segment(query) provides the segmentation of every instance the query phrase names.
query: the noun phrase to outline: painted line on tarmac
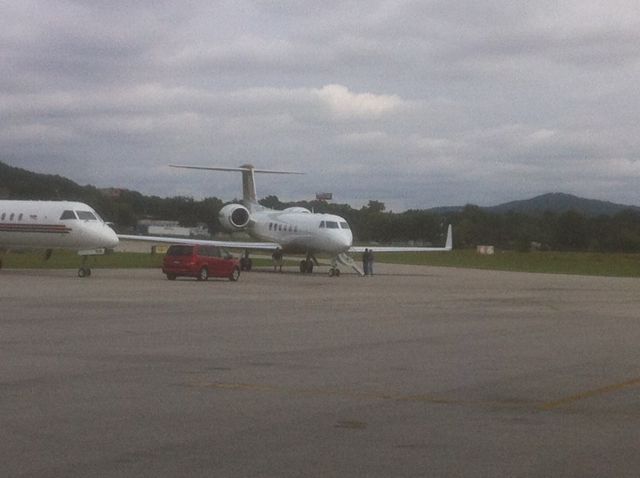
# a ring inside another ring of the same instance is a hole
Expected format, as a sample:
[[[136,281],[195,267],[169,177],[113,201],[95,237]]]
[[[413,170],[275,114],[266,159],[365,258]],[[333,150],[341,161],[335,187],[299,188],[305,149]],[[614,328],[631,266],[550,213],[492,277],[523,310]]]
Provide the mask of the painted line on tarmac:
[[[539,406],[540,409],[545,410],[552,410],[568,406],[580,401],[595,397],[614,393],[629,388],[640,386],[640,377],[623,382],[609,385],[569,396],[556,400],[547,402]]]

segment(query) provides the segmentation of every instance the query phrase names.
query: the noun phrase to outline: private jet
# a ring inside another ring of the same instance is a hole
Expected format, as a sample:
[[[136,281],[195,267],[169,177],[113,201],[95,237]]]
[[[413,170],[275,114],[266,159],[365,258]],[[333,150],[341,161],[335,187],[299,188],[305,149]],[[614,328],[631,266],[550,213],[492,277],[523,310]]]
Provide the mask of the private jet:
[[[452,251],[452,230],[449,224],[445,247],[405,247],[353,246],[353,235],[348,222],[340,216],[329,214],[314,213],[303,207],[292,207],[282,210],[273,210],[260,205],[256,200],[255,174],[304,174],[298,172],[257,169],[252,165],[244,165],[237,168],[172,165],[170,167],[196,170],[241,172],[243,184],[243,197],[242,204],[227,204],[219,212],[219,221],[225,229],[231,232],[244,231],[259,242],[212,241],[208,240],[186,239],[152,236],[119,235],[120,240],[138,240],[161,243],[184,244],[204,244],[245,251],[240,263],[244,270],[251,270],[250,251],[272,251],[279,249],[286,254],[298,254],[306,256],[300,263],[300,272],[305,273],[312,273],[315,265],[319,264],[317,257],[329,257],[331,262],[329,276],[340,276],[339,264],[350,267],[363,276],[363,273],[348,254],[364,252],[366,248],[374,252],[435,252]]]
[[[45,259],[49,258],[55,249],[76,250],[82,258],[82,265],[78,271],[78,276],[87,277],[91,275],[91,270],[86,264],[88,256],[104,254],[108,250],[115,248],[119,241],[116,234],[91,207],[83,203],[66,201],[0,200],[0,269],[2,265],[2,259],[6,253],[12,250],[39,249],[45,250]]]

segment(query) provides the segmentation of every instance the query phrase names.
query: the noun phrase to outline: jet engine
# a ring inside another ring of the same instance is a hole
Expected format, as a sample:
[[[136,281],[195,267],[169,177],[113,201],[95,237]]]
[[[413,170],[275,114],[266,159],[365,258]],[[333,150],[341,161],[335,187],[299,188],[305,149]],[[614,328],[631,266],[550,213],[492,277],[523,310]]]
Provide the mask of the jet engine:
[[[221,209],[219,213],[219,220],[224,228],[230,231],[236,231],[241,230],[247,227],[250,221],[250,213],[248,209],[239,204],[228,204]]]

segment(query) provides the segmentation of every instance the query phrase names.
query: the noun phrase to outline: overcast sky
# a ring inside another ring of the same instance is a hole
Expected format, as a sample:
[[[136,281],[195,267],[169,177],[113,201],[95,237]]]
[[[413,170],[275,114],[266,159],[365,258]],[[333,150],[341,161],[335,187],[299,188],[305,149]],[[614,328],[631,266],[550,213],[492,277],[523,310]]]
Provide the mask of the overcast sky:
[[[402,1],[184,0],[175,2],[158,0],[63,1],[0,0],[0,161],[42,173],[61,174],[81,184],[130,188],[146,194],[214,196],[227,200],[240,196],[240,176],[234,173],[207,173],[167,168],[170,163],[234,167],[249,162],[260,168],[302,170],[307,176],[258,176],[258,196],[274,194],[285,200],[313,198],[318,191],[333,192],[335,201],[358,207],[370,199],[382,200],[391,210],[471,203],[489,205],[549,192],[563,192],[629,204],[640,205],[640,4],[637,0],[569,1],[474,0]]]

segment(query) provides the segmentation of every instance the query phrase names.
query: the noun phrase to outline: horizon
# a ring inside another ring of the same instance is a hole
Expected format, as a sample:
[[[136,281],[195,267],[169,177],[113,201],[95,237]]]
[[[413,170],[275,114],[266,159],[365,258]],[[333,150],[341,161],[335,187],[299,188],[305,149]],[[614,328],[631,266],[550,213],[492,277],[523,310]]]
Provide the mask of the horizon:
[[[555,195],[571,197],[581,200],[601,202],[623,207],[636,208],[640,206],[633,204],[618,203],[610,200],[579,196],[574,194],[556,191],[543,193],[528,198],[514,199],[508,200],[498,204],[484,205],[467,202],[455,205],[443,205],[424,207],[410,208],[402,210],[393,209],[384,201],[375,198],[371,198],[356,206],[351,203],[342,202],[335,199],[328,202],[329,204],[340,205],[347,205],[354,209],[360,209],[368,204],[369,201],[377,201],[384,204],[386,212],[400,213],[412,210],[428,211],[434,209],[452,209],[463,208],[469,205],[487,209],[496,208],[512,203],[531,201],[542,197]],[[62,175],[33,171],[13,165],[1,160],[0,163],[5,165],[11,168],[15,168],[30,174],[47,176],[52,177],[61,177],[72,182],[77,186],[82,187],[93,187],[101,191],[112,190],[123,190],[138,193],[148,197],[156,196],[165,199],[169,199],[175,197],[183,197],[192,199],[195,201],[202,201],[209,198],[213,198],[218,199],[226,203],[240,200],[237,196],[232,199],[226,200],[216,195],[198,197],[191,195],[161,196],[153,194],[147,194],[137,190],[116,186],[109,186],[101,187],[91,184],[82,184]],[[314,202],[317,199],[283,199],[277,194],[271,194],[259,197],[258,202],[270,196],[275,196],[280,202],[285,203]],[[238,188],[239,190],[242,182],[238,181]]]
[[[43,0],[7,0],[0,21],[0,49],[7,74],[0,77],[0,147],[3,157],[19,167],[57,174],[102,188],[114,185],[158,196],[188,195],[230,197],[238,193],[235,180],[170,170],[168,163],[232,167],[250,162],[260,168],[305,171],[313,181],[260,178],[259,194],[304,198],[312,191],[331,191],[342,203],[362,204],[374,196],[395,211],[466,202],[486,206],[555,190],[625,204],[637,204],[640,175],[640,93],[635,80],[640,74],[640,9],[626,0],[596,1],[572,0],[551,4],[518,0],[431,2],[374,0],[369,2],[211,2],[195,0],[186,5],[169,2],[121,2],[107,9],[101,2],[47,2]]]

